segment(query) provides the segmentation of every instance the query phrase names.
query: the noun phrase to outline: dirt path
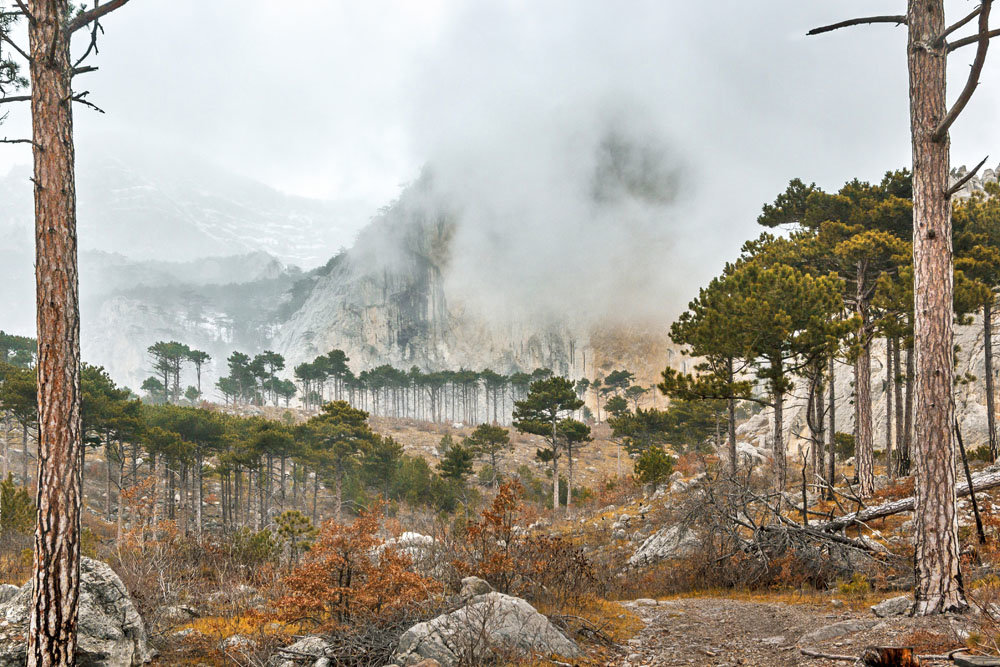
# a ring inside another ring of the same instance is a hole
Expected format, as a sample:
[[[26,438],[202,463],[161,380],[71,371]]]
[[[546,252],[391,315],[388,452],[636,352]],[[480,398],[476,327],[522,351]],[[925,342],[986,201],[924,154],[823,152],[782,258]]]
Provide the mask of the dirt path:
[[[877,619],[870,613],[835,609],[829,606],[749,602],[722,598],[696,598],[670,601],[635,600],[624,604],[643,620],[647,626],[627,644],[627,656],[615,664],[621,667],[691,665],[780,667],[802,665],[818,667],[849,664],[805,657],[799,651],[803,647],[827,653],[859,655],[865,646],[901,644],[917,628],[934,634],[951,647],[961,646],[960,634],[968,621],[948,618],[914,619],[904,617]]]

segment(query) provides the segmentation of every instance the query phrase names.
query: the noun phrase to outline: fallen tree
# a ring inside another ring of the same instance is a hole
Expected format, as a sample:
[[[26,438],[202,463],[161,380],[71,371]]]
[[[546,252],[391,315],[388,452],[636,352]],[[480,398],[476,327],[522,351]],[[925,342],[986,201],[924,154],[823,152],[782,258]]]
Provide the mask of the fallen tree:
[[[812,528],[825,532],[842,530],[850,526],[864,523],[914,509],[915,500],[912,496],[884,504],[859,510],[821,523],[814,524]],[[1000,471],[995,471],[972,476],[972,486],[976,492],[992,489],[1000,486]],[[968,482],[961,482],[955,486],[957,497],[969,496],[970,490]]]

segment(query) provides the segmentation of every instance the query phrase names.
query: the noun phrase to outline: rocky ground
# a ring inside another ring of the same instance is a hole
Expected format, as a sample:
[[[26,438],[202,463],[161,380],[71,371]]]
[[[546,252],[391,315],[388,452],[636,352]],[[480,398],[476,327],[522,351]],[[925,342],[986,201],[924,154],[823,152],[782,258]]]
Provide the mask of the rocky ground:
[[[961,648],[972,619],[945,617],[915,619],[903,616],[878,618],[869,610],[836,609],[827,604],[788,604],[707,597],[663,601],[637,600],[625,604],[643,620],[646,627],[628,642],[626,655],[613,665],[620,667],[692,665],[781,667],[800,665],[820,666],[850,663],[807,657],[800,652],[802,648],[822,653],[858,656],[866,646],[915,646],[919,653],[943,653],[947,648]],[[924,661],[922,665],[944,665],[953,663],[941,661]]]

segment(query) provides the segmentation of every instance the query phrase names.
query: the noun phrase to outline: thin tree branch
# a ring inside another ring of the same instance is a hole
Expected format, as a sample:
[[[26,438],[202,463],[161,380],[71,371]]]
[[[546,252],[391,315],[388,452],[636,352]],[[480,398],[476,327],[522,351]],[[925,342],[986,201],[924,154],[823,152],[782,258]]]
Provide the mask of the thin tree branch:
[[[860,659],[858,656],[826,653],[803,648],[801,648],[800,651],[802,655],[809,657],[817,658],[834,661],[846,661],[855,662]]]
[[[74,68],[80,66],[92,52],[97,54],[98,50],[97,44],[98,38],[98,33],[103,34],[103,28],[99,20],[94,20],[92,26],[90,41],[86,50],[74,64]],[[94,8],[97,9],[100,0],[95,0]]]
[[[947,199],[951,197],[964,187],[964,185],[970,181],[988,160],[989,156],[987,156],[964,176],[959,180],[945,192],[945,198]]]
[[[948,46],[948,53],[952,52],[959,48],[980,42],[980,34],[974,34],[951,43]],[[995,29],[988,32],[987,37],[991,39],[1000,35],[1000,29]]]
[[[0,31],[0,39],[8,44],[23,58],[30,63],[31,59],[29,55],[8,36],[5,31]]]
[[[904,15],[891,15],[889,16],[874,16],[851,19],[813,29],[806,33],[810,36],[830,32],[842,28],[860,25],[880,23],[892,23],[896,25],[905,25],[908,18]]]
[[[980,5],[968,15],[950,26],[935,40],[939,46],[943,44],[947,37],[963,27],[973,19],[978,16],[982,9],[982,5]]]
[[[0,140],[0,144],[34,144],[33,140],[29,139],[10,139],[5,137]]]
[[[90,10],[81,13],[68,24],[67,28],[67,32],[71,34],[126,4],[130,0],[111,0],[108,4],[97,6]]]
[[[31,13],[23,0],[14,0],[22,12],[32,24],[35,22],[34,16]]]
[[[18,96],[14,96],[0,97],[0,104],[5,104],[10,103],[30,101],[32,96],[28,95],[20,95]]]
[[[992,5],[992,0],[983,0],[979,17],[978,45],[975,59],[971,67],[969,77],[964,88],[951,109],[935,130],[932,136],[933,141],[940,142],[946,137],[949,129],[967,105],[979,84],[979,78],[984,67],[990,39],[989,34],[989,17]]]
[[[85,92],[72,96],[72,101],[78,102],[99,112],[103,114],[106,112],[96,105],[85,99],[85,98],[89,93],[89,91],[83,91]]]
[[[96,66],[83,66],[81,67],[77,67],[72,70],[71,74],[74,76],[81,74],[97,71],[100,68]]]

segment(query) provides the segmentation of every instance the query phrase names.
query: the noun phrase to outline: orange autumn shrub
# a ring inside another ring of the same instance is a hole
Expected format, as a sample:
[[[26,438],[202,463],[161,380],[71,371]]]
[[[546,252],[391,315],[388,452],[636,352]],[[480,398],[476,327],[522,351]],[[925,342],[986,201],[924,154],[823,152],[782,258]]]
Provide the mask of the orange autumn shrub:
[[[382,519],[380,507],[360,515],[351,525],[343,525],[331,520],[324,523],[316,540],[299,565],[283,580],[282,585],[287,594],[278,600],[276,605],[283,620],[293,622],[308,622],[323,630],[340,630],[349,625],[376,624],[394,621],[441,588],[436,582],[413,571],[408,557],[391,548],[383,548],[383,540],[377,535]]]
[[[525,524],[521,495],[524,489],[515,481],[501,485],[492,501],[481,513],[479,520],[466,526],[463,539],[458,542],[462,558],[453,563],[456,570],[463,575],[474,575],[486,580],[497,591],[523,597],[534,602],[545,602],[559,607],[578,600],[586,591],[594,589],[597,582],[593,566],[581,547],[562,537],[526,533],[521,527]]]

